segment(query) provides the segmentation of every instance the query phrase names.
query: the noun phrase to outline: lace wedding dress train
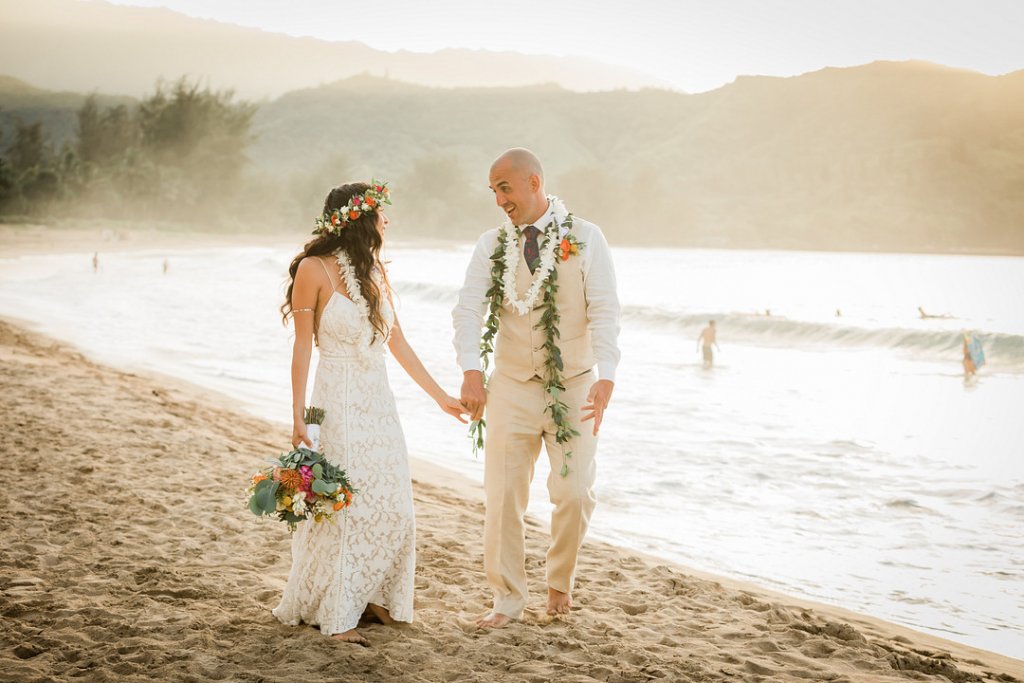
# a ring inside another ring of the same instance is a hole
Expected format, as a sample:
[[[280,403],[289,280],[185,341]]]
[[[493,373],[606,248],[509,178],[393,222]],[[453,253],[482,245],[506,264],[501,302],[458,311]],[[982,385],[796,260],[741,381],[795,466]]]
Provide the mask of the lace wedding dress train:
[[[386,608],[396,621],[412,622],[415,562],[414,510],[406,446],[384,362],[384,339],[371,340],[373,332],[365,312],[365,301],[339,258],[352,300],[335,291],[322,312],[318,330],[320,358],[313,386],[312,405],[326,410],[321,432],[321,449],[329,461],[345,469],[356,492],[351,506],[335,516],[334,522],[301,522],[292,536],[292,565],[280,604],[272,612],[283,624],[317,624],[324,635],[338,634],[356,627],[369,602]],[[386,300],[382,312],[389,325],[395,317]]]

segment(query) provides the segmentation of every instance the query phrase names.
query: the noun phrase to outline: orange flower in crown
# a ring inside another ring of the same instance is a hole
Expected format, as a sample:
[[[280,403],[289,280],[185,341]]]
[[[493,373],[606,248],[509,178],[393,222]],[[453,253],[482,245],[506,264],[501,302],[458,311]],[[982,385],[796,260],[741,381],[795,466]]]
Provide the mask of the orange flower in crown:
[[[363,194],[352,197],[346,205],[316,218],[313,234],[338,234],[345,228],[347,223],[356,220],[366,213],[376,210],[386,204],[391,205],[389,188],[386,181],[373,180],[368,188]]]

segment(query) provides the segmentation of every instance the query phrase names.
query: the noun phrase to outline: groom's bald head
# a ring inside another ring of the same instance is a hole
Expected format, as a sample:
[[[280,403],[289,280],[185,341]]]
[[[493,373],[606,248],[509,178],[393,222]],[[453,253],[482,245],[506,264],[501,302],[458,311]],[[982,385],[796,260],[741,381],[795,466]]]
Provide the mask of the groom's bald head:
[[[500,155],[491,165],[491,176],[499,167],[506,170],[519,173],[525,178],[535,174],[540,181],[542,190],[544,174],[542,165],[538,157],[528,149],[522,148],[511,148]]]
[[[544,190],[543,168],[537,156],[529,150],[522,148],[512,148],[501,154],[491,165],[489,177],[490,187],[495,194],[496,203],[517,226],[537,220],[547,207],[547,201]]]

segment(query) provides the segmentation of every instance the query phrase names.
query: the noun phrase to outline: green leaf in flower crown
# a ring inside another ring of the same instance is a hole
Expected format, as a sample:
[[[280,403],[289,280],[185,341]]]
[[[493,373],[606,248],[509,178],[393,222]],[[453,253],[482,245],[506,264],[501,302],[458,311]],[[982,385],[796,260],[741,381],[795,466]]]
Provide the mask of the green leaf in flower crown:
[[[329,484],[321,479],[314,479],[311,487],[314,493],[326,495],[327,494],[333,493],[336,488],[336,484]]]
[[[319,463],[317,463],[312,466],[312,472],[315,478],[322,478],[324,473],[324,467]]]
[[[565,477],[569,474],[569,468],[567,463],[563,463],[563,465],[560,472],[560,476]]]

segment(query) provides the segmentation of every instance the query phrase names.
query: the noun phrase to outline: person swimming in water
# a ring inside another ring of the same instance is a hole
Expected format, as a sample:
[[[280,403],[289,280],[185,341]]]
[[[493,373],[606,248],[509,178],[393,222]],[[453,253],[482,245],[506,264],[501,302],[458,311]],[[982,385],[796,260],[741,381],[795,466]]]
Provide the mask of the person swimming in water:
[[[920,319],[949,319],[953,317],[953,316],[944,313],[939,315],[929,314],[924,311],[923,307],[919,306],[918,309]]]
[[[702,349],[703,355],[703,363],[705,367],[711,367],[713,364],[713,354],[712,345],[720,351],[716,338],[716,324],[714,320],[710,320],[707,327],[701,332],[698,338],[698,349]]]

